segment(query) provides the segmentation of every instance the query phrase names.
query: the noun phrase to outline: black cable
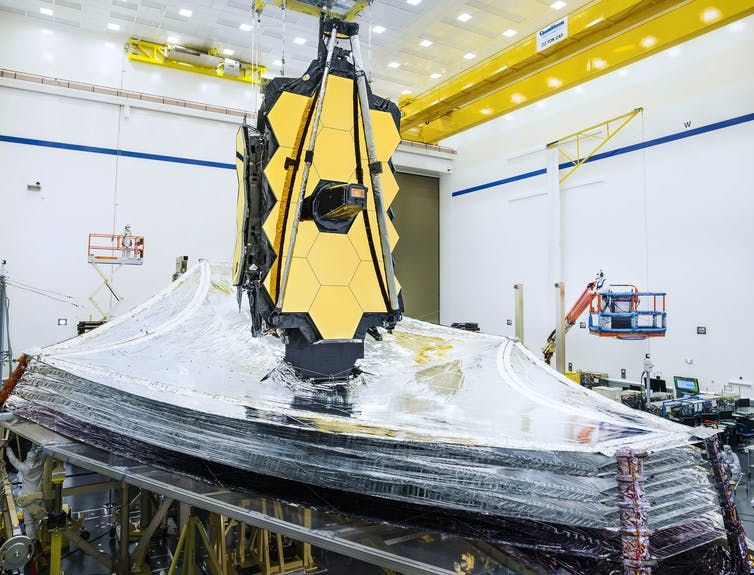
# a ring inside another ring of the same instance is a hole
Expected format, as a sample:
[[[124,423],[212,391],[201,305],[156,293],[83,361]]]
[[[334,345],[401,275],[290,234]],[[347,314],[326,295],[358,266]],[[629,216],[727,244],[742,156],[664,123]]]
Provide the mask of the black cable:
[[[24,287],[19,285],[14,282],[7,282],[7,285],[11,286],[24,291],[37,294],[57,302],[71,305],[78,308],[80,306],[73,302],[53,296],[38,290]]]
[[[75,299],[73,296],[52,290],[41,288],[15,280],[8,279],[6,283],[12,283],[19,287],[26,288],[42,292],[48,293],[69,299]]]

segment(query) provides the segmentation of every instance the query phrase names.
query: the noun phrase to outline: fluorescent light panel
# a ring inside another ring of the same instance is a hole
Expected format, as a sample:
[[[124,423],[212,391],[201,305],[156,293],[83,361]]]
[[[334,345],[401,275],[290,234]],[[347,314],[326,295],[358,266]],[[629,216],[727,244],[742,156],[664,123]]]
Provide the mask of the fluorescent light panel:
[[[420,46],[425,47],[430,47],[433,43],[432,41],[427,39],[424,39],[419,42]]]
[[[372,31],[377,34],[381,34],[385,32],[386,30],[386,28],[382,26],[378,25],[376,25],[372,27]]]
[[[517,33],[517,31],[513,29],[506,29],[502,34],[504,36],[509,38],[515,36]]]
[[[458,20],[462,22],[466,22],[468,21],[473,17],[467,13],[462,13],[457,16],[457,20]]]
[[[53,16],[54,15],[54,11],[51,9],[44,7],[40,7],[40,13],[43,15],[49,16]]]
[[[306,39],[301,37],[295,37],[293,41],[294,41],[294,44],[301,45],[305,44],[306,43]]]
[[[391,68],[396,69],[400,67],[401,65],[400,63],[395,61],[392,61],[388,63],[388,67]]]
[[[439,79],[441,76],[441,74],[436,72],[430,75],[430,78],[435,79]]]
[[[192,10],[184,8],[179,9],[179,15],[183,17],[187,17],[187,18],[192,16],[193,12]]]
[[[561,0],[557,0],[551,4],[551,8],[555,10],[559,10],[567,6],[567,3]]]
[[[409,5],[415,6],[421,3],[422,0],[406,0]]]
[[[239,28],[241,31],[248,32],[252,30],[252,26],[250,24],[246,23],[241,23],[243,24],[240,24]]]
[[[227,49],[223,49],[223,54],[226,56],[233,56],[234,54],[234,50],[226,48]]]
[[[464,55],[464,59],[469,60],[474,59],[476,56],[476,54],[469,52]]]
[[[119,31],[120,29],[120,25],[116,23],[108,23],[107,25],[107,29],[113,31]]]

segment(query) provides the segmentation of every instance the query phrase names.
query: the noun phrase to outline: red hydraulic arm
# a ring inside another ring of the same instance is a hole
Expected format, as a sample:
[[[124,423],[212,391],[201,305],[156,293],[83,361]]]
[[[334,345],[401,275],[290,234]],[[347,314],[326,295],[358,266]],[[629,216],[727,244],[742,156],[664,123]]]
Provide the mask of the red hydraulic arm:
[[[570,310],[565,316],[563,320],[563,333],[565,334],[576,322],[582,314],[590,305],[593,299],[597,296],[597,292],[601,289],[605,281],[603,272],[600,272],[593,282],[588,283],[584,290]],[[556,334],[557,330],[553,330],[549,336],[545,345],[542,349],[545,362],[549,365],[556,348]]]

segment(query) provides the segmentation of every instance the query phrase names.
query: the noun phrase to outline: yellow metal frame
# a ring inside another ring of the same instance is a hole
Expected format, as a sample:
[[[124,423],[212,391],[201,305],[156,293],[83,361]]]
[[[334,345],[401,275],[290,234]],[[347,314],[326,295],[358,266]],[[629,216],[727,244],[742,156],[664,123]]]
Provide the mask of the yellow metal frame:
[[[196,568],[198,554],[197,539],[197,534],[207,551],[207,561],[209,570],[212,575],[223,575],[223,568],[218,561],[217,557],[214,553],[204,526],[199,518],[191,515],[185,524],[180,534],[178,542],[168,571],[168,575],[175,575],[181,556],[185,556],[181,565],[181,575],[194,575],[198,572]]]
[[[320,8],[299,0],[271,0],[274,5],[282,9],[287,9],[317,17],[319,17],[322,11]],[[342,20],[350,21],[356,18],[369,4],[368,0],[359,0],[354,5],[346,14],[339,16]],[[263,10],[267,3],[265,0],[256,0],[254,6],[255,11],[259,13]]]
[[[261,81],[262,73],[266,70],[266,66],[256,65],[241,61],[241,75],[237,76],[226,74],[221,70],[211,67],[204,67],[192,64],[180,62],[168,59],[165,54],[166,46],[162,44],[131,38],[128,42],[128,56],[129,60],[185,71],[197,73],[209,76],[258,85]],[[222,56],[211,49],[207,54],[222,58]]]
[[[604,74],[754,13],[754,0],[597,0],[570,14],[568,38],[541,52],[537,52],[535,35],[530,36],[457,75],[441,85],[415,97],[401,98],[402,124],[402,138],[427,143],[435,143],[447,137]]]
[[[307,543],[296,542],[290,552],[286,554],[286,547],[283,536],[264,529],[252,527],[247,537],[247,526],[241,523],[236,523],[231,526],[237,528],[237,535],[235,539],[235,548],[229,558],[229,563],[242,569],[252,569],[260,575],[282,575],[317,569],[312,554],[311,545]],[[303,526],[311,527],[311,510],[303,507],[300,511]],[[269,501],[273,508],[273,514],[276,518],[283,519],[283,512],[281,502]],[[268,499],[261,499],[261,509],[263,513],[267,513]],[[273,562],[271,551],[274,547],[277,562]]]
[[[560,179],[561,184],[566,181],[569,177],[601,149],[630,122],[638,115],[643,113],[643,108],[637,108],[628,113],[594,125],[548,144],[548,148],[558,148],[560,154],[573,165]],[[592,140],[597,139],[598,143],[582,156],[584,140]],[[576,148],[574,157],[562,147],[570,144],[575,144]],[[600,133],[605,135],[596,135],[595,130]]]

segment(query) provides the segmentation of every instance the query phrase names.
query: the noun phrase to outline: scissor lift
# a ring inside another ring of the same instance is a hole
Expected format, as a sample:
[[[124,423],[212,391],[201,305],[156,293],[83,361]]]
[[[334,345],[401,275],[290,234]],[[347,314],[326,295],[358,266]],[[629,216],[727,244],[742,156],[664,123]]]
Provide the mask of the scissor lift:
[[[123,245],[128,243],[124,234],[105,234],[89,233],[88,238],[88,261],[103,280],[89,297],[89,301],[100,314],[103,320],[107,320],[112,310],[112,304],[108,305],[107,312],[97,300],[99,293],[106,288],[115,300],[117,306],[124,298],[115,287],[113,282],[116,273],[125,265],[142,265],[145,251],[144,236],[129,235],[131,245]],[[114,266],[109,276],[102,270],[101,265],[107,265]]]

